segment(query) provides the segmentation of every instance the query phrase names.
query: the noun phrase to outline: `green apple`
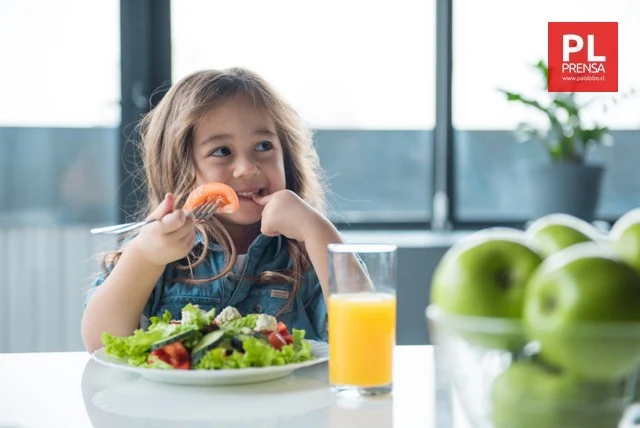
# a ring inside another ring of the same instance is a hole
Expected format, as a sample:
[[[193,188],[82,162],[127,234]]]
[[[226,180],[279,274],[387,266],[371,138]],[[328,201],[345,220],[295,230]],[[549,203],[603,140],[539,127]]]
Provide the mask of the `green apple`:
[[[452,326],[457,325],[459,334],[468,333],[464,336],[478,345],[492,348],[509,349],[522,345],[521,317],[524,303],[525,287],[530,277],[542,261],[542,257],[529,245],[523,231],[509,228],[492,228],[471,234],[457,242],[446,252],[435,269],[431,286],[431,302],[448,316],[444,318]],[[463,317],[483,317],[485,323]],[[518,328],[514,329],[513,323],[509,324],[507,320],[515,321]],[[455,323],[461,319],[469,322]]]
[[[615,252],[626,262],[635,268],[640,271],[640,209],[634,209],[626,213],[618,219],[609,232],[610,243]]]
[[[539,343],[541,358],[551,364],[566,370],[574,375],[596,380],[613,380],[621,378],[636,368],[640,361],[640,273],[618,258],[609,247],[590,242],[585,242],[568,247],[547,257],[528,283],[523,322],[528,338]]]
[[[606,236],[589,223],[581,219],[567,214],[558,213],[548,215],[540,218],[530,224],[526,231],[527,234],[538,247],[538,250],[546,257],[560,250],[575,244],[583,242],[602,242]]]
[[[591,382],[572,377],[531,360],[522,360],[513,363],[492,382],[490,395],[491,417],[494,428],[616,428],[624,413],[625,405],[623,384]]]

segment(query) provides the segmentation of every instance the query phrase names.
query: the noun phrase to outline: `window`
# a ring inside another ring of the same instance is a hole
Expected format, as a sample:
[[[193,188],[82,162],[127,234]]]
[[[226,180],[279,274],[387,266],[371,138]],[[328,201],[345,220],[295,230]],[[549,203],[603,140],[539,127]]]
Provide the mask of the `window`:
[[[0,57],[3,63],[0,72],[0,231],[0,352],[66,351],[83,349],[79,328],[84,298],[83,291],[98,268],[92,257],[111,248],[110,242],[89,234],[90,224],[108,224],[117,221],[118,140],[120,119],[120,21],[118,0],[87,2],[80,0],[62,0],[54,2],[25,0],[0,3]]]
[[[276,2],[252,1],[239,3],[202,1],[172,2],[172,27],[173,81],[201,68],[247,67],[261,74],[298,110],[304,120],[313,128],[318,151],[331,185],[329,198],[332,221],[340,222],[423,222],[429,219],[432,190],[432,132],[435,120],[435,1],[402,0],[394,3],[359,3],[335,1],[310,3],[290,0]],[[251,8],[252,14],[243,13]]]
[[[547,56],[547,21],[615,21],[619,23],[619,90],[640,89],[640,56],[636,54],[640,38],[640,3],[632,0],[617,0],[604,3],[597,0],[571,0],[560,2],[546,0],[529,5],[521,2],[455,0],[453,14],[453,124],[456,129],[455,148],[456,218],[461,221],[473,222],[494,221],[518,221],[526,219],[526,209],[519,186],[519,170],[522,165],[532,162],[547,162],[545,151],[534,145],[518,144],[512,132],[520,121],[536,121],[540,117],[526,108],[507,103],[497,89],[502,88],[533,95],[539,94],[541,83],[529,65]],[[640,95],[620,104],[607,114],[597,109],[591,110],[592,116],[613,129],[614,146],[610,148],[597,148],[589,158],[616,168],[606,168],[599,218],[613,219],[640,202],[640,173],[636,164],[640,154],[637,133],[640,123]],[[584,100],[601,94],[585,94]],[[498,16],[515,17],[506,20]]]
[[[117,160],[117,127],[120,122],[119,31],[119,2],[115,0],[91,4],[78,0],[48,2],[32,1],[4,2],[0,7],[0,39],[15,42],[0,44],[0,56],[3,60],[0,76],[0,91],[2,98],[0,105],[0,225],[39,225],[104,222],[113,222],[117,216],[116,184]]]

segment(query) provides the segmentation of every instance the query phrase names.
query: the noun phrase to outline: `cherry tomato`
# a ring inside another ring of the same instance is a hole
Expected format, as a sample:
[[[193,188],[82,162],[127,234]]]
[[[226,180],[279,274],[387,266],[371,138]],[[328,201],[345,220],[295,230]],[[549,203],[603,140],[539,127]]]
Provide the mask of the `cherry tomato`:
[[[289,335],[288,329],[287,328],[285,324],[281,321],[279,321],[276,328],[276,331],[282,335]]]
[[[156,357],[175,368],[176,369],[190,369],[190,360],[189,353],[182,342],[175,342],[153,351],[152,350],[151,355]]]
[[[279,351],[283,346],[287,345],[285,338],[276,331],[274,331],[269,335],[268,339],[271,346]]]
[[[279,321],[277,325],[277,329],[276,330],[285,341],[288,345],[289,344],[293,343],[293,339],[286,326],[283,322]]]

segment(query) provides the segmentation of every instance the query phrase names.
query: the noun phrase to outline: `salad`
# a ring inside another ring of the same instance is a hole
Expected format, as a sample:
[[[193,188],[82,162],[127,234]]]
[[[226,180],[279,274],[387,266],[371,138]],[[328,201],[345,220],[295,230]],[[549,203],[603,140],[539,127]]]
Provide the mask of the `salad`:
[[[216,316],[215,308],[205,312],[196,305],[190,303],[182,308],[180,320],[173,320],[169,311],[165,311],[163,317],[151,317],[148,330],[136,329],[131,336],[119,337],[106,332],[101,336],[106,354],[126,361],[131,366],[164,369],[203,370],[236,369],[291,364],[313,359],[310,342],[304,339],[305,331],[294,329],[289,333],[286,325],[270,315],[260,314],[250,314],[243,317],[235,307],[227,307]]]

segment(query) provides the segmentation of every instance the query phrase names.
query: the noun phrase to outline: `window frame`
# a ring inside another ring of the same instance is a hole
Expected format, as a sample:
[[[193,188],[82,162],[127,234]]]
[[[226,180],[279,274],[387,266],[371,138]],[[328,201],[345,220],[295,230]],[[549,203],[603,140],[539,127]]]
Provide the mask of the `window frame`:
[[[134,221],[136,212],[142,208],[138,203],[145,200],[144,195],[134,173],[142,166],[135,140],[138,121],[152,106],[157,104],[166,91],[171,80],[171,41],[170,0],[120,0],[121,86],[121,119],[119,129],[119,158],[118,215],[121,222]]]
[[[132,140],[138,119],[161,99],[171,81],[171,0],[121,0],[121,93],[122,115],[119,146],[121,156],[119,168],[119,213],[121,221],[129,221],[127,214],[133,214],[136,209],[135,201],[143,201],[144,197],[131,172],[133,167],[137,169],[140,165],[139,153]],[[433,132],[433,186],[424,186],[432,203],[432,211],[425,216],[425,221],[401,221],[371,220],[363,222],[336,221],[335,225],[342,230],[475,230],[496,225],[523,228],[523,221],[515,219],[510,220],[464,221],[456,218],[455,165],[455,134],[452,118],[453,20],[453,0],[436,0],[436,33],[435,126]],[[616,219],[601,219],[611,223]]]

